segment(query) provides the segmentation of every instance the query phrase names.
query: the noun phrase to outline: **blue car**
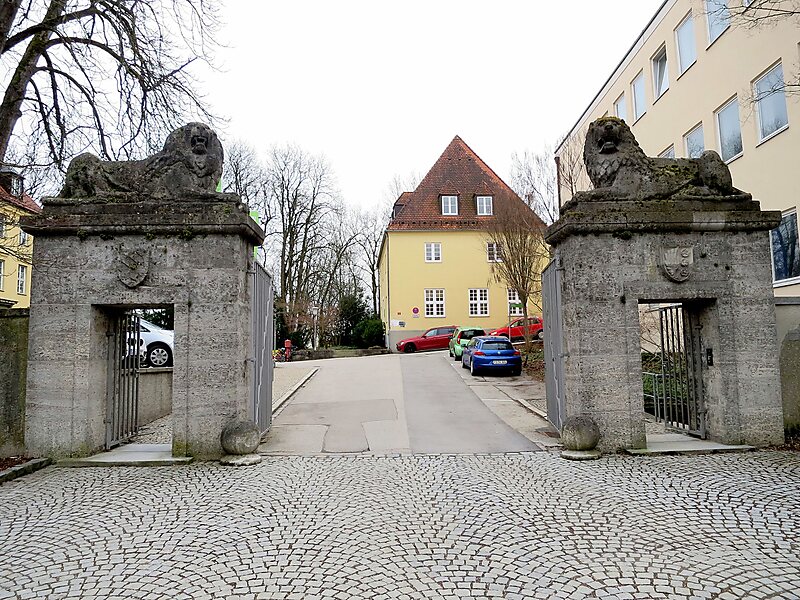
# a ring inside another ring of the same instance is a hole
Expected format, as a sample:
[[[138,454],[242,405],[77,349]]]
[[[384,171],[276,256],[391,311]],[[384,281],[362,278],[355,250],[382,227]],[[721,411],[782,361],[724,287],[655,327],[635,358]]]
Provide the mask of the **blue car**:
[[[515,349],[506,337],[494,336],[479,336],[471,339],[462,354],[462,368],[469,368],[473,376],[482,371],[496,371],[501,370],[510,371],[512,375],[520,375],[522,370],[522,364],[520,351]]]

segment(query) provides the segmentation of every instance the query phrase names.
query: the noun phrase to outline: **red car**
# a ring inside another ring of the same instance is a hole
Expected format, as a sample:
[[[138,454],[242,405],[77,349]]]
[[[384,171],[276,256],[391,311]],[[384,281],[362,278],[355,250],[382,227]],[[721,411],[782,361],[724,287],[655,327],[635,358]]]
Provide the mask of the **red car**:
[[[397,351],[411,353],[416,351],[427,350],[447,349],[451,338],[457,326],[443,326],[429,329],[420,336],[410,338],[402,340],[396,344]]]
[[[523,328],[524,318],[519,318],[511,322],[511,334],[509,337],[509,327],[507,326],[493,330],[487,335],[494,336],[502,336],[508,338],[512,341],[519,341],[524,340],[524,332]],[[528,317],[528,331],[533,339],[543,339],[543,323],[541,318],[537,317]]]

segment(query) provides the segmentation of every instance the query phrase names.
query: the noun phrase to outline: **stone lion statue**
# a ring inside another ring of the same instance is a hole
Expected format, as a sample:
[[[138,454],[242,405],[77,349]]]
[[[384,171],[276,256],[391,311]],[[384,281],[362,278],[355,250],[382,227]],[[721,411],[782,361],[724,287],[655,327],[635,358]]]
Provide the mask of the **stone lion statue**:
[[[652,198],[666,198],[674,196],[725,196],[742,193],[733,187],[729,169],[715,151],[704,151],[700,157],[693,159],[650,158],[644,154],[627,124],[621,119],[614,117],[604,117],[590,123],[584,147],[584,160],[588,174],[595,188],[593,195],[601,195],[613,188],[614,194],[643,199]]]
[[[104,161],[89,153],[81,154],[72,160],[67,170],[65,184],[59,196],[69,198],[82,198],[106,195],[112,196],[132,194],[159,197],[179,196],[188,192],[214,192],[222,174],[224,154],[222,146],[215,132],[204,123],[192,122],[177,129],[168,135],[162,151],[143,160],[129,161]]]

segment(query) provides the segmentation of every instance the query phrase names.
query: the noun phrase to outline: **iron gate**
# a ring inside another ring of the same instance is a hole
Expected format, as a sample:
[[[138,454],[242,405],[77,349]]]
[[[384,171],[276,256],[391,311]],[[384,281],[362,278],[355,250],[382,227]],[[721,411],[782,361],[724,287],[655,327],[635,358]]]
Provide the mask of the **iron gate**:
[[[542,272],[543,325],[544,341],[545,379],[547,407],[547,420],[560,432],[563,421],[565,411],[564,388],[564,363],[565,355],[562,348],[563,338],[561,315],[561,275],[563,270],[557,255]]]
[[[645,398],[651,400],[654,415],[658,421],[663,422],[668,426],[702,438],[706,438],[706,431],[702,384],[701,327],[697,313],[689,307],[681,304],[659,308],[661,373],[643,373],[646,392]]]
[[[140,357],[141,353],[140,340],[140,318],[131,311],[114,313],[110,319],[110,325],[107,333],[108,343],[108,382],[107,386],[106,435],[105,449],[109,449],[120,444],[136,433],[138,428],[138,404]]]
[[[270,427],[272,420],[272,393],[273,371],[272,349],[273,343],[273,293],[270,275],[261,265],[255,263],[253,274],[253,297],[252,308],[253,346],[252,350],[254,359],[252,404],[253,410],[252,418],[258,425],[263,435]]]

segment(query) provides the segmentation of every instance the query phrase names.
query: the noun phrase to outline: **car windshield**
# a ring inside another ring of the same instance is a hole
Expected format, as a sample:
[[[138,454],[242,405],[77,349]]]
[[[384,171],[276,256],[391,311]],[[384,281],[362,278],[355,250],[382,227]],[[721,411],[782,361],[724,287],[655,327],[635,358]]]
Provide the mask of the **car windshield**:
[[[483,349],[492,350],[509,350],[514,348],[510,342],[501,341],[485,341],[482,347]]]
[[[462,339],[470,339],[474,337],[479,335],[483,335],[483,331],[481,330],[464,330],[461,335]]]
[[[144,319],[140,319],[141,324],[145,326],[151,330],[162,331],[170,331],[172,330],[167,330],[148,321]]]

